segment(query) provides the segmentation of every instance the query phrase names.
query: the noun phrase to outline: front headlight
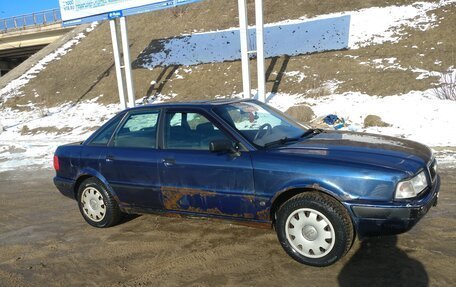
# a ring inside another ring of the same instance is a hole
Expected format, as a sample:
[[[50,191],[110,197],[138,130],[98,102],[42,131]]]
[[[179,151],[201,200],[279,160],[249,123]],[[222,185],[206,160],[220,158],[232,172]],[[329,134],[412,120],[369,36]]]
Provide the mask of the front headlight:
[[[398,184],[396,190],[395,198],[398,199],[411,198],[416,196],[426,188],[428,184],[427,182],[427,178],[424,171],[423,171],[411,179],[409,180],[403,181]]]

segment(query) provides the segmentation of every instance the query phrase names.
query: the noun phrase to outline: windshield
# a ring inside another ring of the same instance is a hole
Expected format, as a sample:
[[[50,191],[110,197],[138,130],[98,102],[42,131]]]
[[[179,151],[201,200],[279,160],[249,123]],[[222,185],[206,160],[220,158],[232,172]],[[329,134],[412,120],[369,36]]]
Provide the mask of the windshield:
[[[277,110],[265,104],[254,101],[247,101],[218,106],[213,110],[228,123],[237,130],[247,139],[256,146],[261,147],[266,147],[277,142],[285,143],[287,140],[296,139],[302,136],[309,128],[299,123]]]

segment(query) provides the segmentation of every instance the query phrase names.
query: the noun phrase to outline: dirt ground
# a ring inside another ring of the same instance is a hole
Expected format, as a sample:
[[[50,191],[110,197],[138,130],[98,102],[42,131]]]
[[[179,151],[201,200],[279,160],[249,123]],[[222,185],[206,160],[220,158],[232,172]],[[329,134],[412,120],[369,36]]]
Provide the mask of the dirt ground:
[[[456,262],[456,169],[441,170],[443,182],[439,204],[410,232],[399,236],[369,239],[362,242],[356,241],[351,251],[341,261],[327,268],[308,267],[293,261],[282,249],[273,230],[257,229],[214,220],[182,218],[172,218],[148,215],[131,218],[118,226],[107,229],[96,229],[86,224],[80,215],[75,202],[60,195],[51,182],[53,173],[49,170],[0,173],[0,286],[390,286],[456,286],[455,266]]]

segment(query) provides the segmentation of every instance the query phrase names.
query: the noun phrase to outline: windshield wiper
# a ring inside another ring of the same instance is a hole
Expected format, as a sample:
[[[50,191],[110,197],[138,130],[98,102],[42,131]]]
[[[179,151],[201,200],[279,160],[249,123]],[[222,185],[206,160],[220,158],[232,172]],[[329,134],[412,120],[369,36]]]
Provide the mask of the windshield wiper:
[[[286,137],[282,138],[278,140],[273,141],[265,144],[263,147],[266,148],[277,145],[282,145],[289,142],[298,141],[302,138],[321,133],[324,130],[320,129],[310,129],[305,132],[299,137],[290,138]]]
[[[270,147],[276,145],[282,145],[288,142],[297,141],[301,138],[300,137],[296,138],[291,138],[285,137],[268,143],[266,143],[263,147],[265,148]]]
[[[302,138],[312,135],[315,135],[323,132],[323,130],[318,128],[313,128],[309,129],[301,135],[301,139]]]

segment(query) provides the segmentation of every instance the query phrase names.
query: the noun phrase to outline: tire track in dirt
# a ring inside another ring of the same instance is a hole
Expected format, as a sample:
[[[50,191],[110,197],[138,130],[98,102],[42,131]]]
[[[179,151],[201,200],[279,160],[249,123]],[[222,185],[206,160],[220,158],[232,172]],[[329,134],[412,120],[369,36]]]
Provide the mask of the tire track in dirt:
[[[217,273],[221,270],[227,272],[230,270],[237,269],[240,265],[248,266],[248,261],[234,255],[238,254],[242,254],[250,249],[246,246],[236,245],[224,245],[208,250],[201,251],[198,253],[192,253],[182,256],[170,258],[165,261],[158,262],[150,267],[154,270],[147,272],[132,280],[116,285],[117,286],[131,286],[152,285],[155,281],[164,279],[173,275],[178,277],[189,269],[195,270],[196,269],[201,270],[205,273]],[[227,258],[230,260],[230,264],[226,265],[220,265],[216,264],[221,258]],[[184,278],[175,278],[181,280]],[[170,284],[174,286],[175,282]],[[190,277],[193,275],[185,275]]]

